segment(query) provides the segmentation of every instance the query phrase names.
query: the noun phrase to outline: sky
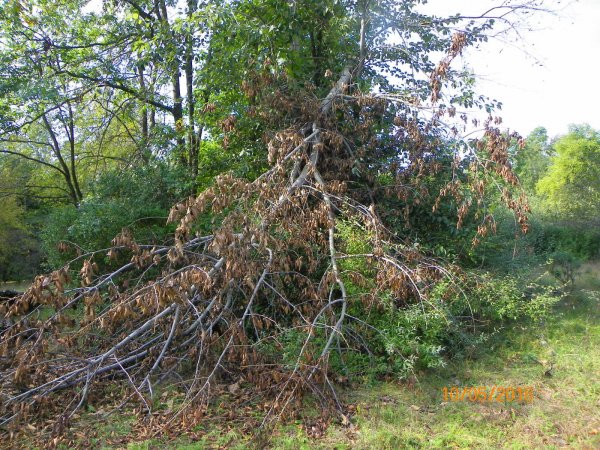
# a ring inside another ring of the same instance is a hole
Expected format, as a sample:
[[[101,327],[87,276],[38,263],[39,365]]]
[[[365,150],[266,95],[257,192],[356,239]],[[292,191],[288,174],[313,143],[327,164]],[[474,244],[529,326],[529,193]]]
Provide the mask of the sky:
[[[503,125],[525,136],[538,126],[544,126],[551,137],[567,133],[569,124],[587,123],[600,130],[600,0],[571,0],[567,1],[547,0],[547,6],[555,9],[553,14],[535,13],[519,26],[520,37],[515,34],[491,40],[480,48],[467,51],[461,61],[475,72],[478,82],[478,91],[504,103],[500,115],[503,119]],[[499,4],[497,0],[429,0],[425,10],[440,15],[459,13],[482,13],[490,3]]]

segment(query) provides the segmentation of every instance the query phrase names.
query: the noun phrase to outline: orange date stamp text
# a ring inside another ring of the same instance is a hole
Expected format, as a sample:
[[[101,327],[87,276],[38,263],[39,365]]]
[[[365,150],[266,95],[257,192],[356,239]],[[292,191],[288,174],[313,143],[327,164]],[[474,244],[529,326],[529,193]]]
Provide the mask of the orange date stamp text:
[[[444,402],[454,402],[493,403],[501,403],[522,402],[529,403],[533,402],[534,396],[534,390],[532,386],[517,387],[507,386],[473,386],[467,387],[453,386],[451,387],[443,387],[442,391]]]

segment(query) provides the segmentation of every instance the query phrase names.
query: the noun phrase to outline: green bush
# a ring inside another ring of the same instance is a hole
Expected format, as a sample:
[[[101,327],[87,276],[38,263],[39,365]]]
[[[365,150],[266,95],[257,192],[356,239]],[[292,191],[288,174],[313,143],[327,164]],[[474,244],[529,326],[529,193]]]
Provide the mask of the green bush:
[[[384,377],[405,378],[415,371],[443,366],[447,359],[472,355],[498,331],[516,321],[542,321],[552,310],[552,306],[561,298],[554,294],[554,287],[528,282],[527,273],[522,277],[495,275],[489,272],[471,273],[440,281],[423,298],[401,303],[388,291],[383,291],[375,305],[367,307],[360,299],[362,293],[373,288],[375,281],[375,269],[363,255],[372,249],[373,236],[356,222],[347,221],[340,223],[336,230],[339,250],[345,256],[339,259],[339,265],[349,298],[348,315],[356,319],[350,321],[330,357],[331,372],[356,377],[379,378]],[[303,333],[293,329],[285,332],[278,341],[279,349],[271,348],[269,352],[273,357],[282,358],[291,366],[297,362],[297,355],[306,338]],[[311,345],[323,345],[326,340],[323,327],[315,330],[315,338]]]
[[[125,227],[129,228],[139,243],[155,243],[164,241],[173,227],[166,226],[166,220],[170,206],[189,192],[189,187],[184,181],[184,175],[160,163],[151,166],[118,172],[110,172],[101,176],[78,208],[71,205],[66,205],[55,208],[49,215],[44,229],[41,234],[42,246],[46,256],[48,268],[56,268],[74,257],[77,252],[85,252],[109,247],[112,239]],[[60,252],[57,247],[61,241],[70,245],[70,252]]]
[[[585,227],[581,225],[572,223],[558,224],[550,222],[545,217],[538,214],[532,215],[529,222],[529,230],[527,234],[520,233],[511,212],[501,209],[495,215],[497,230],[496,234],[487,237],[480,246],[472,250],[473,261],[472,265],[503,273],[511,273],[535,270],[551,260],[565,262],[569,261],[577,266],[580,262],[600,257],[600,230],[596,227]]]
[[[568,224],[548,224],[542,227],[537,234],[534,244],[536,253],[568,253],[579,259],[586,260],[600,256],[600,229],[597,227],[566,223]]]
[[[529,283],[521,290],[522,281],[511,277],[495,277],[488,273],[471,277],[460,286],[450,281],[441,282],[435,287],[426,300],[404,307],[396,307],[391,300],[384,311],[369,316],[368,323],[379,331],[370,336],[374,352],[384,356],[385,365],[380,364],[377,370],[403,377],[413,370],[443,366],[447,357],[461,357],[471,354],[492,335],[514,321],[538,321],[546,318],[560,297],[554,293],[554,287]]]

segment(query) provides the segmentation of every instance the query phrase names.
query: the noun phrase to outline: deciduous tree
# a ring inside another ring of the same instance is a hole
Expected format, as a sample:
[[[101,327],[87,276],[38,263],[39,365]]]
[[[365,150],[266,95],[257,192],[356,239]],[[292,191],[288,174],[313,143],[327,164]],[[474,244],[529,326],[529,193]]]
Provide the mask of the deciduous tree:
[[[537,182],[537,190],[543,197],[544,204],[552,214],[558,217],[584,221],[589,220],[597,221],[600,207],[600,133],[585,124],[578,126],[571,126],[569,133],[556,141],[553,146],[556,154],[552,159],[547,174]]]
[[[174,22],[165,2],[127,3],[150,33],[155,32],[164,63],[161,75],[172,81],[173,95],[165,110],[172,112],[178,141],[189,122],[176,129],[185,106],[178,88],[178,70],[186,64],[190,43],[181,30],[206,35],[206,56],[199,69],[200,94],[195,112],[215,115],[211,135],[228,151],[242,151],[247,144],[256,149],[256,166],[264,170],[243,178],[223,173],[205,190],[173,206],[168,220],[176,225],[172,245],[146,246],[136,243],[127,229],[115,237],[112,248],[82,255],[69,267],[78,267],[82,287],[68,288],[72,274],[67,267],[38,278],[30,289],[7,313],[18,317],[29,304],[42,304],[54,311],[49,319],[31,324],[22,318],[3,334],[0,348],[7,361],[1,371],[4,423],[30,411],[43,399],[65,389],[79,386],[78,396],[71,396],[66,416],[82,405],[97,383],[117,373],[130,383],[131,394],[150,410],[155,383],[192,360],[191,374],[183,383],[187,390],[186,404],[200,410],[210,398],[211,387],[219,377],[234,376],[249,382],[269,398],[270,412],[281,411],[310,391],[324,405],[339,405],[332,379],[332,359],[370,353],[369,340],[379,338],[372,321],[378,310],[393,313],[411,305],[427,304],[432,287],[453,270],[387,228],[378,199],[394,196],[400,201],[398,217],[410,217],[414,206],[428,199],[437,211],[442,201],[454,205],[459,228],[472,208],[478,209],[474,245],[494,227],[484,203],[489,187],[501,187],[503,199],[525,230],[528,208],[511,167],[509,149],[516,136],[501,133],[495,116],[485,116],[485,138],[468,141],[460,137],[459,128],[469,121],[462,108],[474,105],[491,112],[495,104],[474,94],[464,72],[451,67],[465,47],[484,40],[496,20],[508,20],[512,14],[539,7],[536,1],[517,5],[503,3],[477,18],[423,16],[418,10],[420,1],[241,1],[218,5],[215,20],[197,21],[199,10]],[[78,79],[101,83],[161,109],[162,99],[150,99],[132,86],[140,72],[119,79],[96,61],[83,72],[60,72]],[[117,265],[113,271],[99,274],[96,260],[106,256]],[[343,235],[348,227],[362,238],[359,252]],[[83,316],[77,324],[65,314],[66,307],[79,305]],[[203,88],[209,87],[208,103],[202,104]],[[432,190],[431,179],[437,179],[442,189]],[[89,338],[99,332],[104,339]]]

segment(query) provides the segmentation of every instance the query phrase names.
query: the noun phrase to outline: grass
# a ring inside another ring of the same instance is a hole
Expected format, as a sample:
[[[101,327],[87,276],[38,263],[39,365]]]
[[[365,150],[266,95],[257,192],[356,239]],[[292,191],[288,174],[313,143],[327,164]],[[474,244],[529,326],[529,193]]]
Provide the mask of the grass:
[[[354,394],[360,409],[356,419],[358,433],[352,441],[334,438],[338,442],[348,442],[348,448],[485,448],[559,448],[569,444],[578,448],[597,448],[600,444],[597,433],[600,423],[599,409],[600,403],[600,325],[597,312],[593,317],[588,309],[581,308],[564,313],[552,323],[535,330],[519,330],[502,349],[490,349],[489,354],[479,360],[448,365],[444,371],[421,378],[419,383],[412,389],[386,384]],[[454,384],[465,386],[533,386],[536,396],[532,403],[496,403],[444,402],[441,388]]]
[[[474,359],[451,361],[445,368],[419,375],[409,383],[380,383],[375,385],[355,386],[343,394],[353,412],[350,425],[331,424],[320,438],[308,437],[305,424],[299,422],[280,425],[266,437],[270,440],[268,447],[281,450],[350,449],[450,448],[454,449],[491,448],[523,449],[536,448],[600,448],[600,264],[582,267],[576,290],[557,307],[555,313],[544,323],[528,326],[521,325],[500,335],[502,340],[495,340]],[[93,448],[162,449],[174,448],[192,450],[225,448],[241,449],[258,447],[242,430],[231,424],[207,425],[193,437],[189,435],[132,442],[134,419],[130,416],[111,416],[109,420],[97,421],[93,426],[93,434],[86,437],[86,443]],[[532,402],[482,403],[444,401],[442,388],[456,385],[460,387],[480,386],[533,387],[535,394]]]
[[[310,443],[309,448],[393,449],[402,448],[559,448],[567,446],[574,448],[600,448],[600,288],[599,267],[587,266],[581,275],[577,291],[562,302],[555,315],[545,323],[530,327],[519,327],[503,335],[504,343],[493,345],[478,359],[451,363],[442,370],[419,377],[414,386],[382,384],[357,390],[348,396],[350,401],[355,403],[357,412],[353,419],[355,426],[349,429],[331,427],[324,439]],[[442,389],[453,385],[464,386],[533,386],[535,394],[533,402],[491,403],[452,402],[444,401]],[[274,442],[276,449],[302,448],[284,437]]]
[[[28,289],[31,284],[31,281],[21,281],[19,282],[13,281],[11,282],[0,282],[0,291],[9,290],[13,290],[19,292],[23,292],[27,289]]]
[[[282,424],[271,434],[269,447],[277,450],[438,448],[443,449],[499,448],[516,449],[543,448],[600,448],[600,276],[600,265],[586,265],[580,275],[577,290],[560,304],[552,318],[543,323],[530,326],[520,326],[502,335],[502,340],[491,344],[475,359],[450,362],[445,368],[419,376],[410,384],[384,383],[361,387],[356,386],[344,395],[355,411],[349,427],[334,423],[320,438],[309,438],[302,423]],[[482,403],[444,401],[442,388],[455,385],[461,387],[480,386],[533,387],[535,394],[532,402]],[[231,431],[221,433],[213,429],[199,442],[191,443],[180,440],[165,442],[155,441],[129,445],[128,449],[172,448],[198,449],[227,448],[255,448],[246,436]]]

